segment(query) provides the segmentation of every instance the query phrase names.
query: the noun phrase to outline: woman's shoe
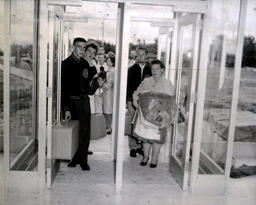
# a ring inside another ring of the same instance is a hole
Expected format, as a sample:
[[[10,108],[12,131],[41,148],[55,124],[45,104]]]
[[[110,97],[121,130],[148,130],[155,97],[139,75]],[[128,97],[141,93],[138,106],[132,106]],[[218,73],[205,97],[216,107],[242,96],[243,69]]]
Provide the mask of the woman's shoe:
[[[156,164],[152,164],[151,162],[150,167],[151,168],[156,168],[157,166],[157,162]]]
[[[108,135],[112,133],[112,129],[110,128],[111,129],[107,128],[106,130]]]
[[[142,161],[145,159],[143,157],[143,159],[140,163],[141,166],[146,166],[149,159],[149,157],[146,161]]]

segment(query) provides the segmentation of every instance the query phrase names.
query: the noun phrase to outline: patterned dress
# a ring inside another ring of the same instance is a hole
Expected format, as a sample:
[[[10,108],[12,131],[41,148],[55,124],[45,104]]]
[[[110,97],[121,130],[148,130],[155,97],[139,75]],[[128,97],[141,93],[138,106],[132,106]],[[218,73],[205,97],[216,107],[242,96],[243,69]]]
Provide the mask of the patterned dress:
[[[163,120],[156,116],[156,122],[152,123],[146,116],[144,112],[145,104],[139,103],[138,114],[135,124],[134,131],[135,136],[141,140],[145,142],[152,143],[154,142],[162,144],[165,142],[167,134],[167,127],[161,128],[160,125]],[[156,96],[174,96],[174,88],[170,81],[162,77],[157,83],[154,79],[155,78],[151,77],[144,80],[133,94],[133,101],[136,105],[139,100],[139,95],[143,93],[143,94],[147,94],[151,97],[155,92]],[[157,102],[161,102],[162,99],[155,99],[148,102],[148,107],[151,109],[148,113],[149,118],[151,117],[150,114],[157,111]],[[175,99],[174,97],[171,97],[172,102],[165,102],[166,106],[168,104],[174,103]],[[171,112],[169,115],[173,115]],[[152,108],[152,103],[154,105]],[[157,122],[160,122],[159,125]],[[159,109],[162,110],[164,109]]]

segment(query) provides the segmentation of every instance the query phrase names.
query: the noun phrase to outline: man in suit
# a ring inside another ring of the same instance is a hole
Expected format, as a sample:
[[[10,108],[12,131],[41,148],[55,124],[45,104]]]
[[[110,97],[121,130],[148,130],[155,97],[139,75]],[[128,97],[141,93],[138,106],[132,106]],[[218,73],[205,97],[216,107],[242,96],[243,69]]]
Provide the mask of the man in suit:
[[[90,139],[90,121],[91,115],[89,97],[88,95],[92,95],[98,89],[99,85],[98,83],[91,83],[94,76],[97,72],[95,66],[92,65],[89,59],[94,58],[97,52],[97,45],[92,43],[86,44],[86,40],[82,38],[75,38],[73,42],[73,51],[71,55],[62,62],[61,85],[61,107],[64,118],[67,121],[71,119],[75,120],[79,120],[79,147],[72,160],[68,165],[68,167],[75,167],[78,163],[83,170],[91,170],[87,162],[88,160],[88,150]],[[88,61],[84,59],[83,56],[87,56]]]
[[[136,50],[136,63],[131,66],[128,70],[127,89],[127,107],[129,112],[133,115],[135,111],[135,109],[133,106],[132,101],[133,101],[132,97],[134,92],[140,84],[144,79],[144,78],[152,76],[150,65],[146,63],[147,49],[143,47],[138,47]],[[130,156],[132,157],[136,157],[137,153],[143,155],[142,144],[133,136],[128,136],[129,138],[129,142]]]

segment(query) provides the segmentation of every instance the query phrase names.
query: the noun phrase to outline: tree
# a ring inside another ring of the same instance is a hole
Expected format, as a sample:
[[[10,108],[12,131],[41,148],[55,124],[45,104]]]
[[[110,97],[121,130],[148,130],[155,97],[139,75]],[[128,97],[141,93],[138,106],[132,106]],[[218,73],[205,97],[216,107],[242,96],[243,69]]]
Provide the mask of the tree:
[[[256,67],[256,41],[255,37],[251,36],[245,36],[244,39],[243,55],[242,62],[242,67],[246,67],[244,66],[251,67]]]

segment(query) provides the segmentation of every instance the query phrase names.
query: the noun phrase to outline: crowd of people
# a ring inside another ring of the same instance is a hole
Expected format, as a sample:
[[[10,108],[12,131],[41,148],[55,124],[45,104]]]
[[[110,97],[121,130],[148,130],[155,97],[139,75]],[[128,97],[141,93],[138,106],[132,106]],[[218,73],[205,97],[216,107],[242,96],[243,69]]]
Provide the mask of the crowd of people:
[[[62,62],[62,67],[61,86],[62,90],[61,101],[61,109],[63,114],[63,118],[66,122],[71,119],[75,120],[79,120],[79,147],[73,158],[68,165],[68,167],[74,167],[79,164],[83,170],[91,170],[88,164],[88,160],[90,137],[90,122],[91,113],[104,113],[106,130],[109,135],[112,131],[113,100],[114,88],[115,64],[115,56],[113,52],[105,53],[104,48],[99,46],[95,41],[87,41],[83,38],[75,38],[73,42],[73,51],[71,55]],[[137,154],[143,156],[140,166],[146,166],[151,151],[151,159],[150,168],[156,168],[161,145],[165,142],[167,131],[174,121],[169,119],[175,117],[160,108],[151,122],[144,123],[144,114],[140,106],[140,94],[149,92],[165,94],[165,95],[174,96],[174,89],[170,81],[166,80],[163,76],[164,70],[164,64],[159,60],[147,61],[147,49],[139,46],[136,50],[135,61],[129,64],[127,83],[127,112],[133,115],[132,130],[129,139],[130,157],[136,157]],[[154,106],[156,103],[148,102],[152,109],[157,110]],[[146,134],[150,132],[155,136],[152,139],[152,134]],[[159,99],[153,99],[154,102]]]

